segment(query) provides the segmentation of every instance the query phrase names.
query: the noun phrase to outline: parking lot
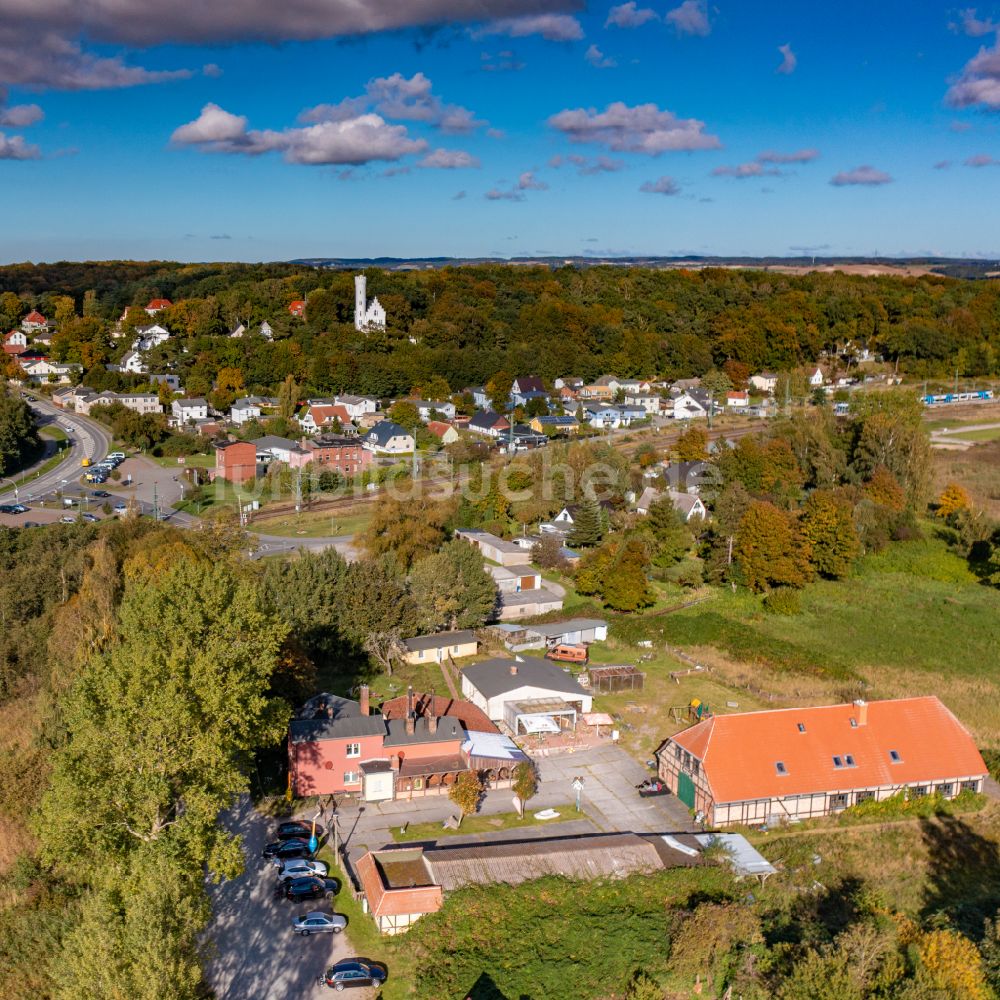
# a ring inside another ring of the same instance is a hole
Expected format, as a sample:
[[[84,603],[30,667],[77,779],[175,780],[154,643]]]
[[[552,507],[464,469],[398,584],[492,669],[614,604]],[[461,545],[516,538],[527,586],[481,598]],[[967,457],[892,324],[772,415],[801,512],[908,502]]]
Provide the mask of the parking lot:
[[[311,910],[337,910],[337,899],[298,904],[273,898],[276,877],[270,863],[259,856],[264,845],[272,840],[276,821],[258,814],[245,796],[227,818],[227,827],[243,835],[247,859],[245,873],[236,880],[209,888],[213,906],[213,921],[209,930],[214,952],[206,967],[206,977],[218,1000],[291,1000],[302,997],[320,997],[333,992],[317,985],[317,979],[331,964],[353,956],[348,932],[301,937],[291,931],[293,917]],[[349,995],[362,998],[374,995],[370,989],[354,989]],[[334,871],[330,875],[342,882],[342,873]]]

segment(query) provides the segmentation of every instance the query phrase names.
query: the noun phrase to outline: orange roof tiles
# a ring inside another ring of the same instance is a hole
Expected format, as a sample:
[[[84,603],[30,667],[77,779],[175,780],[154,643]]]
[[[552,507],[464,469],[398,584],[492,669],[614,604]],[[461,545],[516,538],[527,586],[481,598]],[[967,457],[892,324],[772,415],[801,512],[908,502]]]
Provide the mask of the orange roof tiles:
[[[715,802],[723,803],[800,794],[923,783],[986,775],[987,768],[970,734],[936,696],[929,696],[867,703],[777,710],[714,716],[670,738],[700,760]],[[777,762],[783,763],[785,774],[778,774]],[[890,751],[898,753],[898,763],[893,761]]]

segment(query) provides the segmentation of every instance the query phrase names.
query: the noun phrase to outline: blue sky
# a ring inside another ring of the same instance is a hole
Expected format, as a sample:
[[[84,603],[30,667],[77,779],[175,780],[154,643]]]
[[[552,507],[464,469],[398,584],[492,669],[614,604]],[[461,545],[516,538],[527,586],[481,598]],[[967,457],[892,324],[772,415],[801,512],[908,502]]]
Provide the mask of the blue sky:
[[[176,0],[151,14],[152,0],[95,0],[84,6],[57,0],[0,0],[0,257],[2,261],[119,258],[275,260],[303,256],[590,254],[933,254],[1000,257],[1000,41],[1000,7],[975,10],[928,3],[646,2],[577,6],[553,0],[367,0],[362,11],[346,0],[241,0],[208,6],[201,0]]]

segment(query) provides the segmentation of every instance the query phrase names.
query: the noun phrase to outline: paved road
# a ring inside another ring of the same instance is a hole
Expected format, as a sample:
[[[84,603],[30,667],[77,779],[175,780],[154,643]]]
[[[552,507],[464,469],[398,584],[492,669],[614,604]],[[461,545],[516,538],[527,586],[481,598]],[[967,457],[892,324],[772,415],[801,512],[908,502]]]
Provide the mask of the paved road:
[[[240,878],[209,888],[213,906],[213,920],[208,932],[216,953],[206,965],[206,976],[218,1000],[297,1000],[304,997],[320,998],[330,992],[318,986],[315,980],[334,962],[353,956],[347,932],[335,935],[321,934],[305,938],[294,934],[290,928],[294,916],[312,909],[336,909],[336,899],[324,903],[295,904],[272,898],[275,879],[271,867],[259,857],[262,848],[270,839],[275,822],[257,813],[246,796],[226,818],[225,825],[243,835],[247,869]],[[351,996],[367,997],[371,991],[362,989]]]
[[[69,455],[56,467],[18,489],[18,498],[24,502],[71,484],[75,486],[80,473],[81,463],[85,457],[95,462],[105,457],[110,447],[111,437],[108,431],[96,422],[74,413],[67,413],[44,399],[33,398],[29,401],[32,409],[44,419],[57,424],[67,432],[70,442]],[[15,493],[13,487],[9,483],[0,485],[0,496]]]

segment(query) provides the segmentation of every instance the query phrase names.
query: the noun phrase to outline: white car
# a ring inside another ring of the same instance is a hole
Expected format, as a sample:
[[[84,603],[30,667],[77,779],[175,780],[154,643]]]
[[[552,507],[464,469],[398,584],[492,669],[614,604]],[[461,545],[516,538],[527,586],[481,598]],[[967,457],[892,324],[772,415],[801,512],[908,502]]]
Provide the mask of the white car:
[[[299,916],[293,922],[293,930],[300,935],[307,936],[313,933],[339,933],[347,927],[347,918],[340,914],[314,911]]]
[[[283,860],[276,859],[274,863],[277,870],[279,883],[291,879],[312,876],[324,878],[328,875],[328,865],[323,862],[302,858]]]

